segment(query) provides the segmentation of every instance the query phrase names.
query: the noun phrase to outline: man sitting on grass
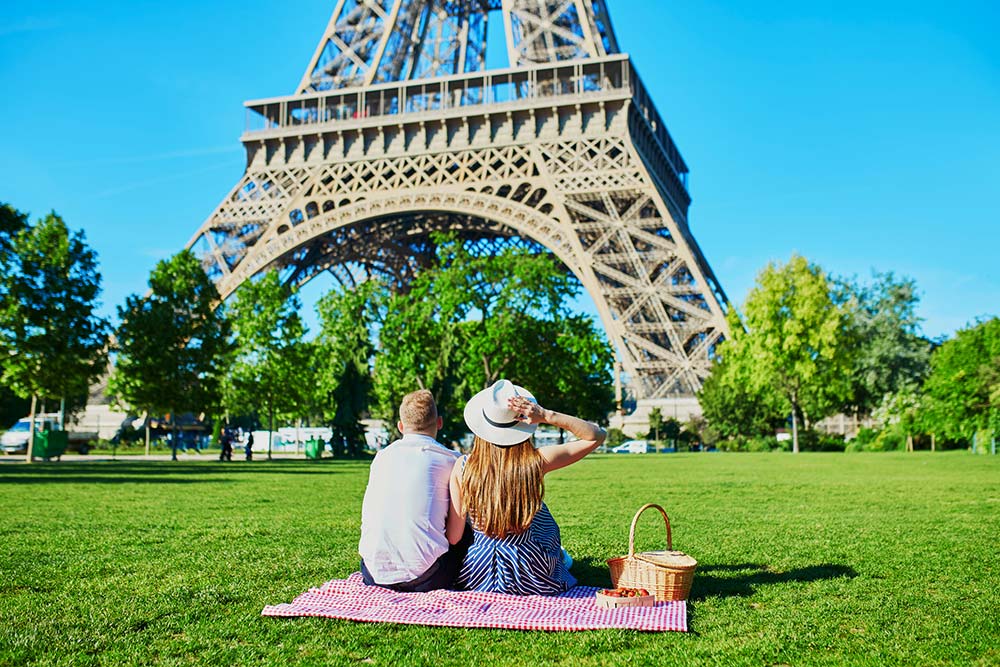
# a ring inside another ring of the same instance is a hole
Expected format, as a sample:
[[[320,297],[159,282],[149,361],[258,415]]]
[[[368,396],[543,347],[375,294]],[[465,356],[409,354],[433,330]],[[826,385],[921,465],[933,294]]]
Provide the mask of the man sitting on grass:
[[[398,428],[403,437],[377,453],[371,465],[368,485],[363,500],[361,534],[359,549],[364,584],[381,586],[404,592],[419,592],[452,587],[471,539],[471,531],[467,530],[456,543],[449,543],[445,533],[450,513],[449,480],[457,454],[436,441],[436,436],[443,423],[437,412],[435,401],[430,391],[422,390],[405,395],[400,406]]]

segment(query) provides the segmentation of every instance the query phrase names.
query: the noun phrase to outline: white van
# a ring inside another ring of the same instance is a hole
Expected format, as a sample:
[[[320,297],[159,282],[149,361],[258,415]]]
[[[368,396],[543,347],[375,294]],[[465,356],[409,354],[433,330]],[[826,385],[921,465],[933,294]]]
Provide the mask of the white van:
[[[9,454],[26,453],[30,429],[30,418],[26,417],[19,420],[0,437],[0,448],[3,452]],[[57,415],[35,415],[35,428],[36,432],[56,429],[58,422]]]
[[[629,440],[610,450],[613,453],[646,453],[655,452],[655,447],[645,440]]]

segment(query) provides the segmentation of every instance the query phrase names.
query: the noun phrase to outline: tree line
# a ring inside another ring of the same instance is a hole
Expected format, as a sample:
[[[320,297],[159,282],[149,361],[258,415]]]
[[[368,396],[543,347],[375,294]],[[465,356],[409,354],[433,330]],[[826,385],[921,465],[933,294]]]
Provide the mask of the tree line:
[[[334,452],[357,456],[365,443],[362,419],[370,414],[392,424],[402,396],[420,387],[433,390],[445,423],[441,437],[457,441],[464,432],[461,407],[473,394],[501,377],[524,378],[552,404],[604,420],[613,408],[610,349],[593,320],[572,313],[567,305],[580,288],[551,257],[513,248],[476,256],[459,240],[437,237],[435,261],[405,286],[374,278],[347,289],[330,292],[316,303],[319,329],[311,339],[300,315],[301,303],[295,291],[273,269],[239,287],[230,301],[219,305],[216,291],[195,257],[186,250],[155,267],[147,297],[132,296],[120,310],[116,345],[117,362],[108,389],[131,408],[157,414],[201,411],[221,420],[224,416],[254,415],[269,432],[278,424],[302,420],[331,427]]]
[[[95,314],[101,281],[94,252],[87,247],[82,232],[71,232],[54,212],[31,226],[24,214],[4,204],[0,209],[0,258],[4,271],[0,333],[3,384],[18,395],[43,399],[71,398],[71,405],[82,406],[89,386],[113,363],[107,390],[115,401],[135,414],[156,417],[177,431],[179,415],[190,413],[217,425],[242,417],[273,431],[277,425],[302,420],[331,427],[335,453],[359,454],[364,444],[363,417],[374,416],[395,424],[395,411],[403,395],[421,387],[434,391],[445,423],[441,436],[455,441],[463,435],[462,406],[475,392],[504,376],[533,387],[547,405],[604,422],[613,408],[612,351],[592,318],[573,313],[568,305],[582,288],[551,255],[513,247],[483,252],[452,237],[437,237],[435,259],[406,286],[374,278],[324,296],[316,305],[320,328],[311,338],[300,313],[302,307],[294,286],[286,285],[273,269],[245,283],[224,304],[198,259],[188,250],[156,263],[145,294],[132,294],[117,309],[117,327]],[[171,441],[175,458],[178,439],[176,431]]]
[[[0,387],[30,401],[32,417],[40,400],[75,410],[85,404],[88,389],[113,361],[108,393],[134,413],[165,419],[176,428],[178,414],[191,413],[216,424],[245,417],[273,431],[276,425],[302,420],[332,428],[335,452],[358,453],[364,442],[363,416],[380,417],[392,424],[401,395],[420,387],[433,390],[445,420],[442,436],[453,441],[463,434],[461,407],[475,392],[503,376],[531,387],[541,401],[552,408],[604,422],[613,409],[612,352],[596,322],[568,307],[582,287],[548,254],[511,247],[496,251],[440,235],[432,262],[405,285],[374,278],[324,296],[316,305],[320,329],[309,337],[296,291],[273,270],[247,282],[224,304],[197,257],[187,250],[156,264],[145,295],[131,294],[117,309],[117,326],[96,315],[101,280],[96,257],[81,231],[73,232],[54,211],[31,225],[26,214],[2,203],[0,215]],[[830,275],[804,258],[795,256],[786,264],[772,263],[762,270],[743,305],[728,312],[731,335],[714,350],[715,364],[698,397],[705,416],[683,430],[656,412],[655,437],[692,438],[734,450],[770,444],[777,429],[790,429],[792,450],[829,445],[816,430],[817,421],[838,413],[874,421],[879,428],[862,432],[853,447],[895,449],[920,440],[939,446],[983,446],[1000,428],[1000,319],[981,319],[944,341],[923,337],[916,311],[919,299],[914,281],[878,272],[869,283]]]
[[[809,448],[823,448],[823,437],[813,430],[817,422],[836,413],[873,421],[878,427],[862,431],[852,447],[877,450],[911,448],[919,437],[935,446],[980,446],[995,435],[1000,425],[1000,318],[983,319],[959,331],[949,341],[931,340],[922,335],[916,308],[920,300],[913,280],[877,272],[870,283],[828,275],[820,266],[794,255],[787,264],[772,263],[762,270],[741,309],[731,308],[728,314],[731,336],[716,349],[717,361],[699,396],[706,423],[699,424],[706,439],[737,449],[774,436],[776,429],[789,427],[793,451],[799,451],[803,440]]]

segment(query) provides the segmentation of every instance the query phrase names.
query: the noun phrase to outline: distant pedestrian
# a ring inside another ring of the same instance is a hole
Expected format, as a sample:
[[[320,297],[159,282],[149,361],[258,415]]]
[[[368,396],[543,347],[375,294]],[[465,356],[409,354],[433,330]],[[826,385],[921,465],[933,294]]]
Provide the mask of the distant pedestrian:
[[[220,461],[231,461],[232,459],[233,448],[232,444],[233,440],[233,435],[228,429],[223,431],[220,440],[221,444]]]
[[[252,452],[254,441],[254,437],[251,431],[248,435],[247,440],[245,446],[245,455],[247,461],[252,461]]]

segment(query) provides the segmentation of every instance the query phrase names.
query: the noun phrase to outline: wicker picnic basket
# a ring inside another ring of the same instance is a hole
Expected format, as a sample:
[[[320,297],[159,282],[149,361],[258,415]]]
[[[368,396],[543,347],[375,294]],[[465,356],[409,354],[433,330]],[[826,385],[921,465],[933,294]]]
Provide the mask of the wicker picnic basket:
[[[653,593],[657,601],[669,601],[686,600],[690,591],[697,563],[695,559],[680,551],[673,551],[670,521],[665,511],[658,505],[650,503],[641,507],[636,513],[632,521],[629,534],[629,551],[628,555],[607,560],[613,587],[644,588]],[[667,550],[636,553],[634,546],[635,528],[640,515],[646,510],[652,508],[659,511],[665,521]]]

